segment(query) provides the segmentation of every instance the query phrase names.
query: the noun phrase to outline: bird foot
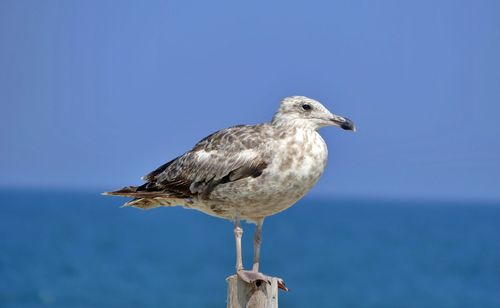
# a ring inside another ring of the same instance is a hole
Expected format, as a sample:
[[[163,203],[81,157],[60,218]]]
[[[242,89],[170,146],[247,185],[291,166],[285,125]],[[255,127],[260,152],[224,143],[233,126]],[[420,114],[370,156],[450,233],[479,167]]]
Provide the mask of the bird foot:
[[[251,284],[255,283],[258,288],[262,283],[266,283],[271,284],[271,277],[265,275],[259,272],[250,271],[246,270],[239,270],[238,269],[237,274],[241,279],[247,283],[251,283]],[[288,289],[285,285],[283,279],[277,277],[278,287],[279,288],[285,291],[288,291]]]

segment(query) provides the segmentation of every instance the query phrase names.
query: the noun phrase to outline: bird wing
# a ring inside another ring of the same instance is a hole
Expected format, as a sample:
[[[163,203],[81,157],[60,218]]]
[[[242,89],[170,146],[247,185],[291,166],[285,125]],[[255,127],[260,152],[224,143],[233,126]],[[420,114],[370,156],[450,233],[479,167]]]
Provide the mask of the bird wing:
[[[249,177],[259,177],[268,164],[267,160],[259,149],[263,145],[262,138],[265,133],[266,127],[261,126],[237,126],[219,131],[205,138],[195,145],[193,149],[161,166],[144,177],[146,183],[138,188],[138,191],[160,191],[173,192],[187,197],[195,195],[206,199],[214,188],[220,185]]]

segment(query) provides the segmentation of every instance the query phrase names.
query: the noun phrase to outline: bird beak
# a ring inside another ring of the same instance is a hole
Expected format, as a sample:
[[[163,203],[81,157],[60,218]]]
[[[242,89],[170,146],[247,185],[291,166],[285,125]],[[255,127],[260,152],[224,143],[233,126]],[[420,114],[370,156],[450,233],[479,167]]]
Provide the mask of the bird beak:
[[[341,116],[335,115],[333,114],[331,119],[330,119],[333,124],[333,125],[338,126],[345,130],[349,130],[355,132],[356,130],[355,124],[349,119]]]

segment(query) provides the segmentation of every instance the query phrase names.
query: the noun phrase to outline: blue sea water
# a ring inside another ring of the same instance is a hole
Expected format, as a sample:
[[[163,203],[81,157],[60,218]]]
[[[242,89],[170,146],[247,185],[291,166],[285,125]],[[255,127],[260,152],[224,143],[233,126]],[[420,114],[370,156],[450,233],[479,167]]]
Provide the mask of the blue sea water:
[[[234,272],[234,243],[231,223],[196,212],[177,208],[162,208],[146,211],[118,207],[123,199],[101,196],[97,193],[0,191],[0,307],[224,307],[226,295],[225,277]],[[269,218],[265,221],[261,268],[264,273],[284,277],[291,292],[280,292],[280,307],[500,307],[500,204],[365,200],[307,198],[285,212]],[[244,244],[245,265],[250,267],[253,225],[245,225]]]

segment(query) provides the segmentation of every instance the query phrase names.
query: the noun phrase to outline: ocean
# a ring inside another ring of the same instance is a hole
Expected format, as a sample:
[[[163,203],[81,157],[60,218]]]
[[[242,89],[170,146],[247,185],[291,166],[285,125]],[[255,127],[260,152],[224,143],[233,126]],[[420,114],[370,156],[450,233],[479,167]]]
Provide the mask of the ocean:
[[[124,199],[100,196],[97,192],[0,191],[0,308],[55,307],[225,307],[226,291],[225,278],[234,272],[234,244],[232,223],[196,211],[179,208],[161,208],[145,211],[129,208],[118,208]],[[360,200],[344,198],[306,198],[283,213],[267,218],[264,224],[261,269],[264,273],[284,278],[291,291],[278,294],[281,307],[500,307],[500,204],[475,202],[449,202],[402,200]],[[243,248],[246,268],[251,266],[253,225],[245,225]]]

